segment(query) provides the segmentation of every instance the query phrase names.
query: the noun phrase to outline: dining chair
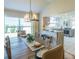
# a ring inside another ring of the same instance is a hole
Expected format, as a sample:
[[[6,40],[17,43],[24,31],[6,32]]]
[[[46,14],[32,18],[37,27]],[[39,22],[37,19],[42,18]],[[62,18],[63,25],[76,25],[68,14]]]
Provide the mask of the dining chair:
[[[22,31],[17,31],[17,36],[19,37],[26,38],[26,31],[24,30],[20,30]]]
[[[40,33],[39,32],[35,32],[35,36],[37,39],[40,35]]]
[[[61,32],[57,32],[57,45],[60,44],[64,45],[64,32],[62,30]]]
[[[57,46],[59,47],[53,48],[49,50],[43,54],[42,59],[64,59],[64,52],[63,54],[64,50],[63,45],[62,45]]]
[[[48,35],[44,34],[40,36],[42,37],[42,39],[44,40],[48,37],[46,36]]]
[[[11,54],[11,50],[10,39],[8,35],[5,39],[5,48],[7,53],[8,59],[12,59]]]

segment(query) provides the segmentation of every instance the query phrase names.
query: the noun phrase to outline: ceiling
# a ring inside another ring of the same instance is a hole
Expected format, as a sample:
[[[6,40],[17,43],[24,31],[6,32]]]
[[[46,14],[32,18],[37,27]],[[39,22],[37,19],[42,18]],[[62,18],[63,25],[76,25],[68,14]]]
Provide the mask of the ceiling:
[[[29,12],[30,8],[29,6],[30,6],[29,2],[30,4],[30,0],[4,0],[4,8],[6,9],[10,9],[20,11],[24,11]],[[33,12],[40,12],[48,5],[52,2],[55,2],[57,0],[32,0],[32,6],[31,4],[32,8],[31,8]]]

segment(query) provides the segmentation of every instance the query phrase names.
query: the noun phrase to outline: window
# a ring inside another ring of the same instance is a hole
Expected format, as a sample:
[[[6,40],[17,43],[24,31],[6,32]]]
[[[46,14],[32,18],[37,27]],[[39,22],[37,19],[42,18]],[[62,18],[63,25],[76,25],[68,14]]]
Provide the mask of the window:
[[[11,17],[5,16],[5,33],[15,33],[19,30],[25,30],[26,32],[26,34],[31,33],[32,33],[31,27],[32,29],[32,23],[30,22],[26,22],[23,18],[15,17]]]
[[[5,16],[5,33],[12,33],[17,31],[18,29],[19,24],[18,23],[18,18],[14,17],[9,17]]]
[[[32,31],[32,24],[29,20],[29,22],[26,21],[22,18],[20,18],[20,23],[21,21],[20,26],[23,28],[21,29],[26,31],[26,34],[30,33],[31,35]]]

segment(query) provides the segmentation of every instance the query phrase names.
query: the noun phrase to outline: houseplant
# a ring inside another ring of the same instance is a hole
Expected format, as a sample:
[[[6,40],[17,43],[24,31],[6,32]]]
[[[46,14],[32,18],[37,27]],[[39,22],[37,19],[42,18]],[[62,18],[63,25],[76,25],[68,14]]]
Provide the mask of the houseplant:
[[[35,39],[33,35],[31,34],[27,34],[27,41],[30,43],[34,41]]]

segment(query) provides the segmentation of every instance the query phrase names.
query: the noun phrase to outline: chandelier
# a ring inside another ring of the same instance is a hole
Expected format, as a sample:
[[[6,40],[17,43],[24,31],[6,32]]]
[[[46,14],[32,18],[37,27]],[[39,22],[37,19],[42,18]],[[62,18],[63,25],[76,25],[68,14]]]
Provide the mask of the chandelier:
[[[32,12],[31,5],[31,0],[30,1],[30,9],[29,13],[27,13],[24,17],[25,21],[38,21],[38,18],[36,14]]]

